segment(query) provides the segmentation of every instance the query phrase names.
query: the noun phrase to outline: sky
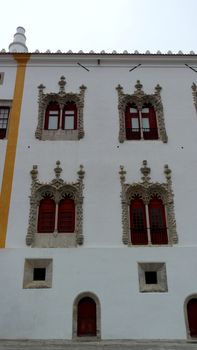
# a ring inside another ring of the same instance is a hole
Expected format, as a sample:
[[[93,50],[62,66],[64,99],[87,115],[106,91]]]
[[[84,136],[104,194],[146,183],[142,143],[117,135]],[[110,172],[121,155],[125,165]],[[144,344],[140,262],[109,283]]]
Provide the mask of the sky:
[[[197,0],[55,0],[4,0],[1,4],[0,37],[0,50],[5,48],[8,52],[8,47],[11,42],[18,26],[23,26],[26,31],[27,42],[26,42],[29,52],[33,52],[38,49],[41,52],[48,50],[55,53],[58,49],[66,53],[69,49],[77,53],[80,49],[87,53],[91,50],[98,52],[102,51],[111,52],[115,49],[118,53],[127,50],[130,54],[136,50],[142,53],[148,50],[155,54],[159,49],[163,54],[170,50],[176,54],[180,49],[183,53],[187,53],[192,50],[197,54]]]

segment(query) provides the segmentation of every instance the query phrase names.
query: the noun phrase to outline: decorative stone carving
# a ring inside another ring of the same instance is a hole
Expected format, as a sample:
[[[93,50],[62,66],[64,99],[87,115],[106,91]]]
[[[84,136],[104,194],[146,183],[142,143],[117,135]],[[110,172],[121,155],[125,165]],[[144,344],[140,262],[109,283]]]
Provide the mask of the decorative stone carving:
[[[78,173],[78,178],[77,182],[67,183],[60,177],[62,170],[60,166],[60,161],[56,161],[56,166],[54,170],[55,174],[55,178],[51,182],[47,183],[40,182],[38,179],[38,174],[37,165],[34,165],[30,173],[32,179],[30,201],[30,208],[28,229],[26,239],[26,244],[33,247],[37,246],[42,247],[63,247],[81,245],[83,244],[83,188],[84,186],[83,181],[85,172],[83,167],[81,164]],[[67,196],[71,197],[75,202],[76,214],[75,233],[58,233],[56,232],[48,234],[41,234],[37,232],[37,216],[39,204],[42,199],[46,197],[46,196],[51,198],[58,204],[60,200]]]
[[[122,215],[122,242],[127,245],[131,245],[130,231],[130,227],[129,208],[131,200],[137,196],[143,200],[147,206],[152,197],[156,196],[161,199],[165,207],[166,211],[167,226],[168,230],[168,235],[169,245],[178,243],[178,238],[176,228],[176,224],[174,208],[174,195],[172,189],[171,171],[167,165],[164,166],[164,172],[166,179],[166,183],[151,182],[150,173],[151,169],[147,166],[147,162],[145,159],[140,170],[142,174],[141,182],[131,184],[125,183],[126,177],[126,172],[123,166],[120,166],[120,171],[121,193]]]
[[[157,84],[154,94],[145,94],[143,90],[142,91],[143,86],[138,79],[135,87],[136,89],[133,94],[124,94],[122,85],[118,85],[116,89],[118,93],[118,99],[119,121],[119,142],[122,143],[126,140],[125,123],[125,110],[128,103],[134,103],[140,111],[145,103],[151,103],[155,110],[157,121],[158,133],[159,137],[165,144],[168,140],[165,127],[164,117],[163,106],[160,93],[162,88]]]
[[[35,134],[35,137],[40,140],[76,140],[80,139],[84,137],[84,124],[83,119],[84,99],[86,87],[84,85],[80,86],[80,93],[65,92],[66,81],[64,76],[61,76],[59,83],[58,81],[59,87],[59,93],[44,93],[45,86],[42,84],[38,86],[39,93],[38,94],[38,122]],[[44,126],[45,112],[47,107],[49,103],[54,101],[59,104],[61,111],[64,105],[68,102],[75,102],[77,109],[77,130],[64,130],[60,129],[56,130],[44,130]]]
[[[194,105],[196,109],[197,112],[197,87],[195,83],[193,81],[192,87],[191,85],[193,97]]]

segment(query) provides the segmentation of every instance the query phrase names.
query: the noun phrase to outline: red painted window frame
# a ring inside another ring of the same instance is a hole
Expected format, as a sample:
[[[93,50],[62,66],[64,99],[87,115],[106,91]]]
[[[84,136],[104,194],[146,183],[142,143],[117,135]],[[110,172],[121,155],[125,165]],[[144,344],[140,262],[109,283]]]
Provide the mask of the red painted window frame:
[[[53,233],[55,229],[55,219],[56,205],[53,199],[46,197],[48,198],[44,198],[40,201],[38,214],[37,231],[39,233]],[[50,225],[49,223],[50,220]]]
[[[150,201],[148,207],[149,216],[150,228],[151,243],[154,244],[160,244],[158,245],[164,244],[168,244],[168,238],[166,221],[165,208],[163,203],[162,200],[156,197],[153,197]],[[154,227],[154,225],[153,212],[150,212],[154,209],[156,209],[160,211],[161,224],[160,227]]]
[[[60,108],[57,102],[50,102],[47,107],[45,113],[44,129],[47,130],[57,130],[59,129],[60,119]],[[58,124],[56,129],[49,129],[49,124],[50,112],[54,112],[52,111],[58,111]]]
[[[71,233],[73,233],[75,230],[75,203],[73,199],[69,198],[64,198],[59,202],[58,209],[58,232]]]
[[[130,205],[130,225],[131,243],[134,245],[147,245],[148,243],[148,233],[147,229],[146,212],[145,205],[142,199],[138,198],[131,200]],[[134,210],[139,212],[140,211],[142,215],[142,219],[143,223],[142,227],[137,227],[136,223],[134,221]]]
[[[158,135],[157,120],[155,111],[154,107],[150,104],[145,104],[144,106],[143,104],[142,111],[144,107],[145,108],[149,108],[149,113],[141,113],[142,121],[142,126],[143,124],[143,118],[148,118],[149,120],[149,125],[150,129],[149,131],[145,131],[143,128],[143,136],[144,140],[154,140],[158,139]]]
[[[73,102],[69,102],[65,104],[62,115],[62,129],[65,130],[76,130],[77,128],[77,107],[75,103]],[[72,129],[64,129],[65,127],[65,120],[66,116],[65,112],[68,111],[74,111],[74,128]]]
[[[10,110],[10,107],[4,106],[0,106],[0,110],[7,110],[8,114],[7,112],[7,118],[1,118],[0,116],[0,120],[6,120],[6,128],[0,128],[0,139],[2,139],[6,138],[7,131],[8,127],[8,123]]]
[[[97,334],[97,329],[96,324],[97,320],[96,313],[97,312],[96,307],[96,303],[92,298],[88,297],[85,297],[80,300],[79,301],[77,307],[77,336],[80,337],[96,336]]]
[[[129,140],[137,140],[141,139],[140,124],[139,110],[138,109],[135,104],[129,103],[128,103],[125,110],[125,127],[126,139]],[[138,119],[139,130],[138,131],[134,131],[134,129],[132,129],[132,118]],[[134,113],[130,112],[130,108],[134,108],[137,109],[137,113]]]

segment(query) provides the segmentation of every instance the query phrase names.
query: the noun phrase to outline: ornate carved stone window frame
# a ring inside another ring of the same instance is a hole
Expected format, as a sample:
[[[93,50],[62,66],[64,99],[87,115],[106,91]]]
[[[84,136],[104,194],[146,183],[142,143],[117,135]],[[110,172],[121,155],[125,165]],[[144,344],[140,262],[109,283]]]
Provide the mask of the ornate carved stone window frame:
[[[126,172],[123,166],[120,166],[120,170],[121,194],[122,216],[122,240],[123,244],[131,246],[130,225],[129,208],[131,200],[137,195],[143,200],[146,207],[153,196],[159,197],[162,201],[165,207],[167,225],[168,241],[168,245],[172,245],[178,243],[178,238],[176,228],[176,223],[174,209],[174,197],[172,189],[171,172],[167,164],[164,167],[164,172],[166,179],[166,183],[157,183],[150,182],[150,169],[147,165],[147,161],[144,159],[142,168],[140,169],[142,174],[142,181],[138,183],[129,184],[125,183],[126,177],[125,178]],[[149,228],[148,229],[148,235],[149,241],[148,245],[152,246],[150,239]]]
[[[195,293],[190,295],[185,299],[184,306],[184,311],[185,321],[186,327],[187,339],[193,341],[197,339],[197,338],[193,337],[192,336],[191,338],[189,325],[188,318],[187,305],[190,300],[193,299],[197,299],[197,293]]]
[[[139,262],[138,265],[139,286],[139,291],[142,292],[166,292],[168,291],[167,280],[166,270],[166,266],[164,262]],[[157,273],[157,283],[155,284],[147,284],[145,278],[145,272],[151,272],[149,271],[153,271]]]
[[[192,90],[193,100],[196,111],[197,111],[197,86],[193,81],[192,87],[191,85]]]
[[[32,179],[30,201],[30,208],[28,229],[26,239],[26,245],[33,247],[45,247],[49,248],[60,247],[73,247],[83,244],[83,187],[84,189],[83,181],[85,172],[82,165],[80,165],[80,169],[78,172],[78,178],[77,182],[68,183],[63,181],[60,177],[62,170],[60,166],[60,161],[56,162],[55,174],[55,178],[51,182],[47,183],[43,183],[38,180],[37,176],[38,174],[37,165],[34,165],[30,173]],[[53,233],[37,233],[37,226],[38,210],[40,201],[46,196],[50,196],[55,201],[56,205],[66,195],[73,199],[75,203],[76,216],[75,223],[75,233],[59,233],[56,231]]]
[[[138,79],[136,85],[135,84],[136,89],[133,94],[124,94],[122,85],[118,85],[116,89],[118,93],[118,99],[119,121],[119,142],[122,143],[126,140],[125,119],[125,110],[128,103],[134,103],[137,107],[140,112],[144,104],[147,103],[151,103],[155,110],[157,122],[158,134],[158,138],[166,144],[168,140],[165,127],[164,115],[162,102],[160,92],[162,88],[157,84],[154,94],[145,94],[143,90],[142,91],[143,86]]]
[[[64,75],[63,77],[62,75],[58,84],[60,88],[58,93],[44,93],[45,86],[41,84],[38,87],[39,91],[38,100],[38,122],[35,134],[35,137],[40,140],[78,140],[84,137],[84,121],[83,123],[84,118],[83,114],[84,106],[84,97],[86,88],[84,85],[80,86],[80,93],[65,92],[65,87],[66,83]],[[61,129],[55,130],[44,130],[45,112],[47,107],[50,102],[55,102],[59,104],[60,109],[61,113],[65,104],[69,102],[75,102],[77,109],[77,130],[65,130]]]
[[[88,292],[83,292],[78,295],[75,299],[73,305],[73,339],[85,341],[88,340],[93,340],[91,341],[100,340],[101,338],[101,308],[99,299],[94,293],[87,291]],[[78,308],[78,304],[81,299],[85,297],[89,297],[93,299],[95,301],[96,305],[96,323],[97,327],[96,332],[97,335],[94,337],[95,336],[87,337],[78,337],[77,334],[77,326]]]

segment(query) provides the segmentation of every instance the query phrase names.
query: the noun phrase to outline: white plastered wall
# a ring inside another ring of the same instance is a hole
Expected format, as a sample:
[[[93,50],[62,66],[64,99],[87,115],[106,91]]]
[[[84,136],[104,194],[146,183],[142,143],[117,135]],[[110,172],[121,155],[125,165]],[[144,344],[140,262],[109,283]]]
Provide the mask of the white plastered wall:
[[[10,214],[6,244],[7,248],[1,256],[2,264],[6,269],[2,271],[3,286],[0,308],[3,316],[0,328],[0,336],[6,338],[72,338],[72,306],[75,298],[80,292],[89,291],[97,295],[101,304],[101,338],[106,339],[124,338],[147,339],[184,339],[186,335],[183,308],[184,301],[187,296],[197,291],[197,282],[195,278],[196,264],[195,260],[197,239],[196,232],[197,155],[195,149],[197,142],[197,117],[193,103],[191,86],[196,77],[194,72],[184,68],[182,63],[175,68],[146,65],[129,73],[129,66],[120,61],[115,62],[120,67],[104,66],[96,66],[96,60],[89,67],[89,72],[78,66],[64,62],[59,65],[51,64],[44,67],[31,62],[27,68],[22,109]],[[49,249],[27,248],[25,244],[28,222],[31,179],[29,172],[34,164],[38,165],[39,179],[45,183],[55,177],[53,169],[57,160],[61,160],[62,178],[66,181],[76,181],[79,164],[83,164],[86,172],[84,182],[84,244],[81,248],[71,249]],[[164,182],[163,165],[168,164],[172,171],[173,188],[175,196],[175,211],[179,244],[172,247],[144,248],[124,247],[122,242],[121,211],[119,165],[125,165],[127,183],[139,181],[141,175],[139,170],[144,159],[148,161],[151,171],[152,181]],[[66,92],[77,92],[83,83],[87,88],[85,95],[84,118],[85,137],[79,141],[38,141],[34,136],[38,118],[38,87],[42,82],[46,87],[45,92],[57,92],[60,75],[66,76]],[[125,93],[133,93],[137,79],[141,81],[145,93],[152,94],[156,85],[160,84],[167,134],[169,139],[167,144],[157,141],[138,141],[118,143],[119,127],[117,85],[122,84]],[[22,283],[25,258],[53,258],[53,289],[43,290],[22,290]],[[137,262],[166,262],[168,293],[139,293]],[[8,286],[9,291],[4,298]]]

